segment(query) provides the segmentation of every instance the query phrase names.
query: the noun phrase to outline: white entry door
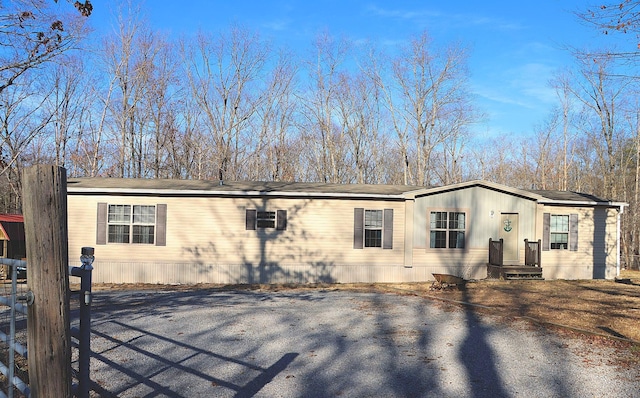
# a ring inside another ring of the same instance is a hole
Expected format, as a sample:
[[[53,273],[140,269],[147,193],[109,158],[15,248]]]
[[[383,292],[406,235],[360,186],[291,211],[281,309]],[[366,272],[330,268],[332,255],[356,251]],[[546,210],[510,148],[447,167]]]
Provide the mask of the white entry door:
[[[519,218],[517,213],[501,213],[500,222],[500,232],[499,237],[504,241],[503,256],[503,260],[505,264],[518,264],[519,258],[519,242],[518,235],[519,237],[518,224]]]

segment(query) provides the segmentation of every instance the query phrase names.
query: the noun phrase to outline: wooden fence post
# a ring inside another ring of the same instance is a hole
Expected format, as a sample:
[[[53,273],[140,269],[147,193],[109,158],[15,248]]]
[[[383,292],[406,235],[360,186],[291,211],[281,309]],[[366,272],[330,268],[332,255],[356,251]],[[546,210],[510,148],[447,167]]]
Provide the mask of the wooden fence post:
[[[25,170],[23,174],[23,206],[28,273],[27,282],[29,288],[34,294],[34,303],[29,306],[27,320],[28,366],[30,390],[32,398],[51,397],[71,397],[71,363],[69,300],[66,183],[66,169],[50,165],[36,165]]]

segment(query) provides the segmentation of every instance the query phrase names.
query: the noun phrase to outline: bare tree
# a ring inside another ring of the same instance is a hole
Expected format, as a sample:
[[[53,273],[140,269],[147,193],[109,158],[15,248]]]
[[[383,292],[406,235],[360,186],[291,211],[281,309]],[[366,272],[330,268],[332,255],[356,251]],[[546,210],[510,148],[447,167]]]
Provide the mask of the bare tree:
[[[378,180],[374,173],[380,143],[381,103],[380,89],[368,75],[361,72],[351,74],[343,73],[339,76],[336,92],[336,118],[342,135],[346,137],[349,143],[349,163],[353,164],[354,182],[361,183],[372,183]]]
[[[513,141],[501,137],[485,141],[476,145],[469,151],[468,155],[471,159],[467,160],[466,165],[472,170],[469,175],[470,178],[476,179],[480,179],[521,188],[530,188],[526,182],[519,178],[518,166],[522,164],[520,159],[516,162],[513,155],[517,150]]]
[[[103,46],[103,60],[107,73],[115,84],[110,86],[108,94],[110,101],[109,106],[112,140],[112,149],[117,160],[113,174],[120,177],[140,177],[144,175],[145,131],[150,118],[148,110],[143,104],[144,99],[149,97],[151,78],[156,54],[158,50],[154,33],[148,29],[139,9],[127,3],[119,12],[115,33],[106,39]]]
[[[87,79],[88,75],[82,58],[72,55],[63,55],[45,69],[36,83],[39,91],[44,92],[51,89],[51,94],[45,98],[43,108],[52,117],[45,131],[47,137],[52,138],[54,155],[53,160],[56,164],[66,167],[74,166],[72,162],[68,164],[68,156],[75,150],[78,141],[82,136],[81,119],[88,111],[88,106],[91,102],[87,94],[88,84]]]
[[[295,145],[296,138],[296,118],[299,107],[295,93],[297,82],[298,66],[292,54],[285,52],[281,52],[267,80],[265,99],[259,106],[252,129],[259,133],[259,138],[255,150],[248,161],[247,179],[261,179],[277,181],[293,181],[297,180],[299,162],[298,155],[300,148]]]
[[[146,94],[142,99],[142,106],[146,111],[147,117],[141,119],[142,123],[139,123],[140,137],[138,141],[140,157],[146,160],[144,168],[148,171],[138,170],[142,174],[149,174],[154,178],[167,177],[166,170],[167,161],[169,154],[169,141],[175,137],[174,131],[179,128],[179,106],[181,98],[185,90],[178,90],[177,66],[178,62],[175,55],[175,48],[167,41],[161,38],[149,37],[148,47],[155,47],[155,50],[151,51],[152,56],[148,59],[149,65],[147,71],[150,75],[146,81],[147,86]],[[144,134],[147,129],[149,134]]]
[[[350,50],[350,44],[345,39],[337,39],[324,32],[317,36],[313,44],[314,52],[313,57],[306,62],[309,79],[309,84],[302,100],[304,107],[302,111],[306,133],[305,138],[308,145],[310,165],[315,169],[316,176],[312,179],[333,183],[341,182],[342,177],[346,174],[344,158],[344,149],[341,145],[344,139],[344,133],[334,122],[334,114],[337,110],[337,93],[340,83],[340,74]]]
[[[19,83],[15,83],[3,90],[0,94],[0,136],[2,152],[0,152],[0,175],[7,179],[4,192],[9,194],[9,199],[3,201],[10,206],[3,211],[18,211],[21,207],[21,171],[28,160],[25,153],[29,145],[45,128],[51,119],[51,115],[44,110],[43,103],[51,92],[39,92],[32,81],[26,80],[29,76],[25,74]]]
[[[595,60],[579,59],[579,78],[571,88],[571,91],[575,97],[584,107],[585,114],[584,119],[585,133],[591,136],[603,172],[604,190],[603,194],[609,197],[616,197],[617,193],[615,182],[616,161],[615,154],[616,139],[620,139],[620,129],[617,125],[618,121],[617,111],[621,108],[626,87],[631,83],[629,79],[614,76],[610,71],[610,60],[606,59]]]
[[[222,33],[217,36],[200,33],[193,44],[182,43],[182,53],[191,96],[202,110],[202,127],[205,128],[211,141],[213,152],[206,155],[211,157],[215,168],[214,176],[223,179],[236,179],[247,156],[247,143],[253,144],[249,126],[252,119],[265,99],[264,76],[267,61],[270,54],[270,46],[256,34],[234,25],[228,33]]]
[[[569,172],[571,165],[573,155],[572,153],[573,143],[576,138],[575,132],[571,132],[574,126],[574,99],[571,88],[572,84],[572,78],[569,72],[560,73],[550,81],[550,85],[555,91],[560,103],[562,136],[562,181],[559,188],[562,190],[568,190],[570,186],[569,181]]]
[[[470,113],[455,111],[465,108],[467,79],[466,62],[467,56],[463,48],[454,45],[441,50],[434,47],[429,36],[425,32],[411,40],[410,44],[392,63],[392,83],[386,85],[382,77],[378,82],[382,84],[387,106],[391,114],[394,128],[405,163],[405,184],[410,182],[420,185],[429,185],[435,181],[433,159],[434,151],[453,135],[457,134],[474,119]]]
[[[63,15],[56,13],[49,0],[10,0],[4,2],[0,8],[0,62],[0,93],[13,84],[28,71],[33,69],[53,59],[71,48],[82,36],[82,22],[73,15]],[[93,9],[89,0],[82,2],[76,1],[75,6],[82,16],[89,16]]]
[[[524,181],[529,182],[538,189],[558,189],[556,174],[563,169],[558,168],[561,152],[556,144],[559,140],[557,138],[559,126],[562,122],[562,113],[556,108],[551,111],[548,118],[534,128],[535,135],[527,141],[523,152],[527,155],[532,163],[532,169],[523,175]]]
[[[625,34],[630,34],[632,37],[630,46],[621,50],[613,50],[597,51],[587,54],[592,57],[607,58],[612,58],[624,60],[636,60],[640,54],[640,43],[638,40],[640,33],[640,2],[628,0],[617,0],[604,2],[586,9],[575,11],[578,18],[587,24],[596,28],[606,35],[611,35],[616,33]]]
[[[3,211],[18,211],[21,206],[21,191],[20,172],[23,163],[29,161],[26,155],[27,148],[44,129],[51,117],[44,111],[43,102],[49,97],[50,88],[43,85],[39,91],[32,87],[38,80],[36,76],[47,63],[71,49],[84,35],[82,21],[93,11],[89,1],[75,3],[80,13],[66,14],[57,12],[56,7],[49,0],[6,0],[0,6],[0,140],[0,172],[4,185]],[[38,147],[44,148],[47,143],[45,138],[40,138]]]

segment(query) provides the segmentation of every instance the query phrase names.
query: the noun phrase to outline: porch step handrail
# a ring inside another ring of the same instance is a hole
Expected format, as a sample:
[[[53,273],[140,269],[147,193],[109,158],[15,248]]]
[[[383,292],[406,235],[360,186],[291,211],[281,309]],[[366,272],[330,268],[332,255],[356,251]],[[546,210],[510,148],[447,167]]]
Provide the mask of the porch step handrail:
[[[525,265],[530,266],[541,267],[541,240],[534,241],[530,241],[527,239],[525,239]]]
[[[504,243],[502,238],[498,240],[494,240],[491,238],[489,238],[489,264],[492,265],[503,266],[503,243]]]

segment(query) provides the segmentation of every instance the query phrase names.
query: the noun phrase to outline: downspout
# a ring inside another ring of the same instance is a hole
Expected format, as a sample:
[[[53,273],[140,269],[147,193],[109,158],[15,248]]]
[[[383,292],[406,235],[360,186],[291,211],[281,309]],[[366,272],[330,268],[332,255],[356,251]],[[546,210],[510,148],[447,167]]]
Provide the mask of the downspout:
[[[616,269],[616,278],[620,278],[621,266],[621,217],[624,212],[624,205],[620,205],[619,211],[617,217],[617,246]]]

